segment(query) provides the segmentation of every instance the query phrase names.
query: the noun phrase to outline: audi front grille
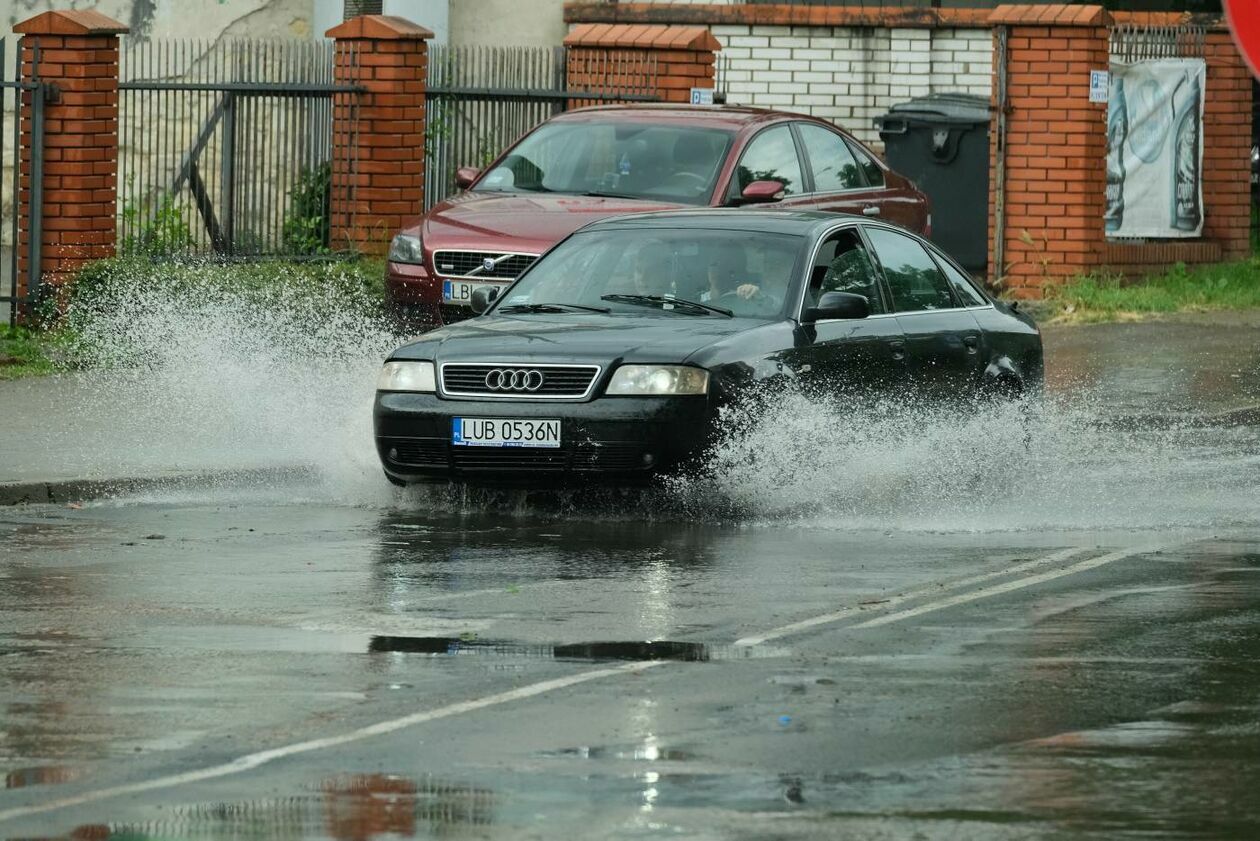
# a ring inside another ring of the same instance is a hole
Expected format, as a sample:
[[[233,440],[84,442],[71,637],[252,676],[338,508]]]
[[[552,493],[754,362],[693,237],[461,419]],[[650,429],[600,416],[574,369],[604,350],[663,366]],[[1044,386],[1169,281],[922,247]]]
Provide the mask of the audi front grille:
[[[442,393],[448,396],[486,397],[516,399],[581,399],[589,395],[602,368],[597,365],[527,364],[513,363],[444,363],[441,367]]]
[[[536,260],[539,255],[518,253],[462,251],[436,251],[433,256],[433,262],[438,274],[444,277],[491,280],[513,280]],[[487,269],[487,260],[492,265]]]

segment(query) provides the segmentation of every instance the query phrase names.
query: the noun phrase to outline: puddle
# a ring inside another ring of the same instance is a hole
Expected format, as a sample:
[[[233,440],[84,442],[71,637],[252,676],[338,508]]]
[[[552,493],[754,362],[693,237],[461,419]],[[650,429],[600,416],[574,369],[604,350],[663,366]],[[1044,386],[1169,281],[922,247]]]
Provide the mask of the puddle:
[[[539,752],[538,755],[545,758],[608,760],[661,761],[670,761],[685,762],[697,759],[697,755],[687,751],[659,747],[653,744],[639,744],[619,746],[584,746]]]
[[[355,839],[439,837],[463,837],[470,828],[483,828],[495,824],[497,797],[491,789],[431,778],[412,779],[407,777],[380,773],[343,775],[322,781],[315,793],[232,802],[209,802],[176,807],[163,819],[123,824],[89,824],[79,826],[66,836],[71,839],[264,838],[310,838]]]
[[[669,660],[687,662],[760,658],[786,656],[786,649],[725,646],[712,646],[700,643],[672,641],[608,641],[554,645],[525,644],[502,641],[445,637],[377,636],[371,638],[368,648],[369,653],[391,652],[443,656],[500,656],[505,657],[596,661],[646,661]]]

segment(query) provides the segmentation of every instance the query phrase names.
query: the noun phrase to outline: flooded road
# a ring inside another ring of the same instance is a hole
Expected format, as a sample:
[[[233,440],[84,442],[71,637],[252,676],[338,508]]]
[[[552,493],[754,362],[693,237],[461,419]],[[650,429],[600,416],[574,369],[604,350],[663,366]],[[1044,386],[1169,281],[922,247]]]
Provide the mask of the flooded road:
[[[1255,838],[1260,830],[1260,462],[1260,429],[1253,418],[1260,356],[1256,327],[1190,323],[1073,328],[1047,333],[1050,401],[1035,411],[813,414],[788,404],[772,426],[726,449],[711,473],[647,493],[544,495],[393,491],[379,478],[369,444],[344,431],[360,401],[344,362],[326,382],[351,392],[324,419],[337,425],[296,444],[293,436],[320,425],[305,401],[278,418],[283,394],[267,399],[265,424],[238,405],[222,427],[166,438],[156,452],[208,464],[231,449],[214,435],[247,435],[247,467],[284,440],[283,463],[315,468],[308,477],[163,489],[75,506],[23,506],[0,510],[0,838],[969,838]],[[98,401],[46,437],[105,425],[113,459],[156,430],[157,414],[137,396],[107,424]],[[205,398],[182,393],[175,434],[226,393],[222,383]]]

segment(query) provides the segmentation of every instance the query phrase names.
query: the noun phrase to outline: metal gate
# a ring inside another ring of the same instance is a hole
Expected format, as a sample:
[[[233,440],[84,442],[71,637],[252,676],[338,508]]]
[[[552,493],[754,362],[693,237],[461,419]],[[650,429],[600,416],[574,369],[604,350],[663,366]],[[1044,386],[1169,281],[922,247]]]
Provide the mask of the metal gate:
[[[0,41],[0,160],[12,167],[11,179],[0,178],[0,205],[6,215],[0,236],[3,247],[0,272],[0,316],[12,327],[19,315],[40,293],[41,272],[40,249],[42,215],[44,103],[54,86],[40,81],[37,75],[23,79],[21,73],[21,55],[28,38],[22,38],[10,63],[5,40]],[[22,145],[21,107],[24,99],[31,104],[30,134],[26,147]],[[29,225],[21,216],[22,178],[26,175],[30,208]],[[40,46],[37,39],[30,40],[33,73],[37,74],[40,61]],[[5,125],[8,119],[12,119],[12,127]]]
[[[613,102],[658,102],[656,57],[640,51],[520,47],[430,45],[427,55],[425,211],[454,192],[456,168],[463,166],[483,167],[516,139],[551,116],[570,107]]]
[[[120,53],[120,90],[118,204],[119,253],[213,255],[229,257],[312,256],[328,253],[330,162],[334,133],[348,134],[355,123],[360,88],[333,82],[334,43],[232,39],[217,42],[167,39],[128,41]],[[351,135],[337,140],[352,156],[356,145]],[[340,60],[355,64],[359,56],[343,47]],[[346,99],[349,109],[334,108],[334,97]],[[334,126],[334,113],[342,113],[346,126]]]

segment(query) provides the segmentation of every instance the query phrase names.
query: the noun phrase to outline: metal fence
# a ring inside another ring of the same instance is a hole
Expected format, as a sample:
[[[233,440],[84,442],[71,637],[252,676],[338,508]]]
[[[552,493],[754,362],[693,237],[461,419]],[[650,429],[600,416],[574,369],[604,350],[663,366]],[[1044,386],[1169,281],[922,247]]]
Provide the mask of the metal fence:
[[[1109,42],[1110,58],[1114,61],[1127,63],[1161,58],[1196,57],[1205,57],[1206,28],[1202,26],[1187,25],[1171,26],[1152,26],[1129,24],[1117,24],[1111,29]]]
[[[119,249],[121,253],[212,254],[226,256],[313,255],[327,252],[329,175],[334,123],[333,95],[344,96],[357,103],[358,88],[333,83],[333,43],[291,40],[127,40],[120,53]],[[358,57],[348,49],[341,60],[354,64]],[[355,118],[351,109],[343,131],[350,131]],[[354,149],[352,137],[345,148]]]
[[[429,48],[427,78],[425,210],[450,195],[455,189],[455,172],[461,166],[482,167],[495,158],[503,149],[539,123],[569,107],[606,102],[656,101],[657,64],[655,58],[643,52],[539,47],[453,46],[433,45]]]
[[[21,39],[11,60],[7,53],[7,42],[0,40],[0,160],[11,167],[11,179],[0,178],[0,205],[3,209],[3,254],[0,260],[0,319],[12,326],[25,305],[39,297],[41,277],[40,249],[37,244],[41,241],[43,170],[43,115],[46,96],[51,89],[36,76],[23,78],[21,61],[23,45],[30,44],[32,51],[32,68],[39,68],[41,48],[37,39]],[[22,136],[21,109],[24,98],[32,108],[29,136]],[[31,209],[29,221],[21,219],[20,206],[24,177]]]

